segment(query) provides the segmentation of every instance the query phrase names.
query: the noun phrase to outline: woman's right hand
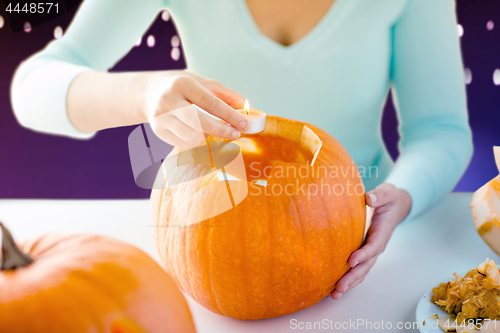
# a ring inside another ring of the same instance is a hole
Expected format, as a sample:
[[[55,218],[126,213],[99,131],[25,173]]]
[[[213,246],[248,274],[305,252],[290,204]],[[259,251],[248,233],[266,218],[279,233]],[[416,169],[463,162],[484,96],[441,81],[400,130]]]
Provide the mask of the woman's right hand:
[[[147,83],[144,105],[144,116],[149,122],[154,132],[159,138],[168,143],[181,148],[190,148],[198,145],[207,135],[211,135],[232,140],[238,139],[242,131],[248,127],[248,120],[234,109],[243,108],[244,100],[241,95],[217,82],[186,71],[167,71],[151,76]],[[195,108],[193,104],[224,121],[219,121]]]

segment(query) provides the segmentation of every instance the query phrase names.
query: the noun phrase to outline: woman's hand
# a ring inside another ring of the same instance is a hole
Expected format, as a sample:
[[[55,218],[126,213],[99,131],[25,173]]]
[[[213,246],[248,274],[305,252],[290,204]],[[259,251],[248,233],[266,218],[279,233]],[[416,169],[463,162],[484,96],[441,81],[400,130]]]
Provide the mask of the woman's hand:
[[[368,229],[364,246],[351,254],[348,262],[351,268],[337,283],[335,288],[330,295],[334,299],[339,299],[342,295],[362,282],[371,268],[375,263],[378,257],[384,250],[395,228],[409,213],[411,206],[411,199],[406,191],[398,189],[393,185],[388,183],[383,183],[373,190],[366,193],[366,204],[374,209],[371,225]]]
[[[196,146],[205,138],[206,134],[233,140],[239,138],[241,132],[249,126],[246,118],[234,109],[243,108],[244,100],[241,95],[217,82],[186,71],[167,71],[151,77],[147,84],[144,105],[144,116],[150,124],[156,135],[164,141],[178,147],[185,148]],[[192,104],[195,104],[209,113],[222,119],[223,123],[196,109]]]

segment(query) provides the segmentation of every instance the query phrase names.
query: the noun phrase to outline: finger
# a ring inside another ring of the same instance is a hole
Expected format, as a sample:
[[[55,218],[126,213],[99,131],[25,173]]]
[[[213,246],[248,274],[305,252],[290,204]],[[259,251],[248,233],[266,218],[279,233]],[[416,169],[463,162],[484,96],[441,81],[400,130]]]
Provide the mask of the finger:
[[[207,115],[200,112],[200,119],[202,128],[205,133],[215,136],[229,139],[231,140],[235,140],[239,138],[241,134],[241,131],[236,129],[235,128],[213,118]]]
[[[198,118],[198,113],[196,108],[186,101],[183,101],[184,106],[157,116],[152,119],[152,123],[154,123],[154,130],[160,133],[163,128],[168,129],[169,133],[165,134],[172,141],[171,134],[172,134],[188,145],[189,147],[183,144],[184,148],[191,148],[196,146],[205,139],[199,120],[197,126],[189,126],[179,118],[181,116],[185,118]],[[196,119],[192,119],[192,123],[194,124]]]
[[[219,98],[215,96],[202,86],[196,81],[190,78],[188,78],[191,82],[182,86],[184,96],[188,101],[197,105],[209,113],[212,114],[225,121],[237,129],[244,130],[248,127],[248,121],[245,117]]]
[[[350,285],[353,285],[355,281],[361,278],[368,273],[368,272],[374,265],[377,258],[375,257],[365,262],[360,264],[354,268],[350,269],[336,284],[336,290],[341,293],[344,293]]]
[[[169,124],[168,129],[176,136],[183,141],[189,144],[190,148],[197,146],[205,139],[203,132],[195,130],[176,117],[174,116],[169,118]]]
[[[349,287],[347,289],[344,293],[346,293],[351,290],[353,289],[362,282],[363,282],[366,277],[368,273],[367,271],[367,274],[356,280],[353,284],[349,285]]]
[[[186,70],[182,74],[188,74],[188,76],[194,77],[197,81],[201,83],[206,89],[229,105],[236,109],[243,109],[245,100],[242,95],[227,87],[220,83],[216,80],[207,78],[193,73]]]
[[[192,128],[198,132],[203,132],[203,128],[202,128],[198,109],[190,103],[184,100],[176,102],[176,108],[168,113],[167,117],[174,116],[188,126]],[[230,127],[232,126],[227,125]]]
[[[367,275],[365,275],[358,279],[351,285],[350,284],[346,290],[345,288],[345,291],[341,293],[336,290],[335,290],[329,295],[334,299],[338,299],[344,294],[353,289],[362,282],[363,282],[366,276]]]
[[[330,293],[330,297],[334,299],[338,299],[344,294],[355,287],[359,284],[365,280],[366,275],[360,279],[356,280],[353,285],[348,287],[344,292],[340,293],[336,290],[335,290]]]
[[[183,148],[190,148],[188,143],[184,141],[163,126],[156,126],[156,124],[151,124],[154,132],[160,139],[176,147]]]
[[[241,134],[241,131],[223,122],[219,121],[200,111],[196,110],[196,119],[193,119],[194,117],[181,114],[177,115],[177,117],[183,120],[188,126],[194,127],[201,128],[202,132],[211,135],[218,137],[225,138],[231,140],[235,140],[239,138]]]
[[[340,298],[341,296],[349,291],[354,288],[362,282],[363,282],[366,276],[367,275],[365,275],[360,278],[356,280],[353,284],[349,285],[343,292],[339,292],[339,291],[335,289],[330,295],[331,298],[336,300]]]
[[[366,276],[375,263],[377,258],[373,258],[365,263],[359,265],[355,268],[352,269],[339,280],[336,284],[335,288],[330,295],[334,299],[338,299],[344,294],[348,291],[352,289],[356,286],[363,281]]]
[[[181,138],[188,141],[198,142],[206,138],[205,134],[211,135],[232,140],[238,139],[242,132],[224,122],[215,119],[207,114],[200,111],[186,101],[183,103],[179,103],[179,105],[188,104],[171,111],[169,114],[174,116],[185,124],[193,129],[198,133],[203,133],[203,138],[200,134],[195,138],[186,138],[180,135]],[[172,126],[170,123],[168,127]]]
[[[215,80],[210,80],[206,85],[207,89],[213,94],[232,107],[236,109],[243,109],[245,100],[242,95],[227,87]]]
[[[365,245],[358,250],[352,253],[350,257],[348,262],[351,267],[355,267],[360,264],[370,259],[379,255],[384,250],[389,238],[391,234],[390,230],[386,230],[386,228],[383,228],[383,224],[373,222],[368,231]]]
[[[340,293],[336,290],[335,290],[330,293],[330,297],[335,300],[338,300],[342,295],[342,293]]]
[[[399,194],[397,189],[393,184],[383,183],[375,188],[375,189],[366,193],[366,201],[368,206],[375,208],[383,206],[397,199]]]

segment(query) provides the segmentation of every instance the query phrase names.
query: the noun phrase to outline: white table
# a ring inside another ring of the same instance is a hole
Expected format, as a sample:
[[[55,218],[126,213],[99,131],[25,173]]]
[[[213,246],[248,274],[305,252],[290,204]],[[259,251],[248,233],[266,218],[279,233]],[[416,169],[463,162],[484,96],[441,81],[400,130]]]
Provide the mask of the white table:
[[[356,329],[343,329],[339,331],[376,332],[417,332],[417,329],[396,329],[397,322],[410,323],[415,322],[415,307],[421,296],[438,282],[451,276],[452,272],[462,272],[477,265],[487,257],[498,260],[497,256],[491,251],[474,230],[468,206],[472,194],[458,193],[450,195],[441,203],[421,217],[403,224],[397,228],[387,248],[363,283],[347,293],[338,301],[327,298],[312,307],[284,317],[257,321],[241,321],[214,314],[187,298],[198,332],[204,333],[285,332],[291,331],[324,332],[330,329],[294,329],[293,320],[300,322],[319,322],[325,320],[344,325],[361,320],[377,325],[392,323],[393,329],[374,329],[361,325]],[[150,204],[149,200],[109,200],[87,201],[65,200],[0,200],[0,220],[7,225],[17,240],[30,238],[47,232],[70,233],[87,232],[108,235],[136,245],[158,260],[152,234]]]

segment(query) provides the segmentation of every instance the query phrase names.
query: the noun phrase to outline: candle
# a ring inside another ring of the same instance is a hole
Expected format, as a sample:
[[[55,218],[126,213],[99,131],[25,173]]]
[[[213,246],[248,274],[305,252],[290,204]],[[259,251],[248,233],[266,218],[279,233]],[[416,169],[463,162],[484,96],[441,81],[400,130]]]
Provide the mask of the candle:
[[[249,134],[253,134],[261,132],[265,130],[266,120],[266,114],[262,111],[251,108],[248,101],[245,100],[244,109],[236,110],[246,117],[249,123],[249,127],[242,133]]]

